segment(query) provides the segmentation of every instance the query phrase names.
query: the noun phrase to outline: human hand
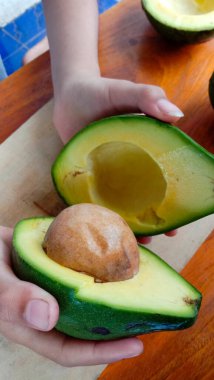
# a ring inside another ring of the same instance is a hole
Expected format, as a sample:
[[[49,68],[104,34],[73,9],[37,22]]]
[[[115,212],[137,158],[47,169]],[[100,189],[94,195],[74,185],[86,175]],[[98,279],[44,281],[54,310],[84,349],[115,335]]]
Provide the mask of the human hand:
[[[183,115],[182,111],[168,100],[165,93],[162,88],[151,85],[136,84],[130,81],[104,78],[98,76],[90,77],[84,75],[80,78],[76,77],[69,80],[63,85],[61,89],[55,92],[54,119],[54,124],[63,143],[66,143],[71,137],[88,124],[96,120],[101,118],[118,114],[137,112],[145,113],[152,116],[167,122],[174,122]]]
[[[0,333],[9,339],[16,343],[21,344],[46,357],[64,366],[70,367],[74,366],[110,363],[125,358],[139,355],[143,350],[142,342],[136,338],[132,338],[106,342],[99,342],[85,341],[68,337],[60,333],[53,329],[58,319],[59,309],[57,302],[54,297],[34,284],[19,280],[14,274],[11,268],[10,252],[12,244],[12,229],[4,227],[0,227]]]
[[[138,242],[138,243],[142,244],[146,245],[144,244],[148,244],[152,241],[152,237],[150,236],[137,236],[136,238]],[[164,234],[169,237],[173,237],[173,236],[177,235],[177,230],[176,229],[169,231]]]
[[[184,115],[174,104],[170,103],[166,96],[164,91],[160,87],[149,85],[136,84],[128,81],[104,78],[96,76],[92,78],[83,75],[82,79],[77,77],[64,85],[55,95],[54,118],[54,123],[59,135],[64,143],[65,143],[77,132],[91,122],[100,118],[112,115],[133,112],[143,112],[167,122],[173,122]],[[143,244],[147,244],[151,241],[152,237],[138,237],[138,241]],[[176,230],[165,233],[168,237],[176,235]]]

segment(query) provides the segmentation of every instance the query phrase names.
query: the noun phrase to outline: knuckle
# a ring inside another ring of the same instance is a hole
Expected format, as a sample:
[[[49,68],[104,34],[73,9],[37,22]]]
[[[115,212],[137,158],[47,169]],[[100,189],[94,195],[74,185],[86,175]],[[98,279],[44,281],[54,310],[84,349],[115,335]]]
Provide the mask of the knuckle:
[[[141,88],[141,92],[142,96],[147,98],[149,99],[153,99],[161,96],[161,97],[165,96],[165,92],[161,87],[153,85],[142,85]]]
[[[13,321],[13,314],[11,308],[12,303],[13,305],[13,301],[11,298],[7,293],[8,292],[3,292],[5,293],[0,294],[0,319],[1,321],[5,321],[9,322]]]
[[[70,368],[76,366],[80,363],[81,365],[81,356],[80,354],[78,360],[77,360],[75,352],[75,342],[71,347],[71,341],[67,339],[69,338],[66,336],[62,336],[62,338],[61,342],[58,346],[57,353],[55,350],[54,357],[55,355],[54,360],[59,364],[64,367],[68,367]]]
[[[62,343],[59,349],[58,355],[57,358],[58,363],[62,366],[66,367],[70,367],[72,366],[71,361],[71,357],[70,359],[68,354],[67,356],[66,343],[66,337],[64,337],[62,341]]]
[[[19,319],[19,315],[24,309],[26,302],[30,297],[33,291],[33,284],[24,283],[17,281],[17,282],[10,284],[10,287],[6,289],[4,288],[0,293],[0,320],[3,321],[12,322]]]

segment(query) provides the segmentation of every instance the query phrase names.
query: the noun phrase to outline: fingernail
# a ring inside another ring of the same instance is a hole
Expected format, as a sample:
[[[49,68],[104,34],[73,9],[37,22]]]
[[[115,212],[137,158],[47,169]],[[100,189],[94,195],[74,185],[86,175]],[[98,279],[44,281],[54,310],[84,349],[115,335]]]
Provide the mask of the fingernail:
[[[171,237],[175,237],[173,236],[177,235],[177,230],[172,230],[170,231],[165,233],[166,236]]]
[[[166,99],[163,98],[158,100],[157,105],[159,109],[162,113],[170,115],[170,116],[179,117],[179,118],[184,116],[183,112],[176,106],[172,103]]]
[[[137,241],[141,244],[147,244],[151,243],[152,239],[152,237],[146,236],[148,237],[145,236],[143,237],[137,237]]]
[[[24,317],[28,324],[29,324],[37,329],[42,330],[47,330],[49,326],[49,304],[45,301],[37,299],[28,302],[24,313]]]

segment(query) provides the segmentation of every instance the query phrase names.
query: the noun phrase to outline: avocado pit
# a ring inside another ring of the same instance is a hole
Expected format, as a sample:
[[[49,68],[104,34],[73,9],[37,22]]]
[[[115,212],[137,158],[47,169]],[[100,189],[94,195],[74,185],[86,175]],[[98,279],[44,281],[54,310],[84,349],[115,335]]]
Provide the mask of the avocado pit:
[[[139,267],[139,251],[136,239],[133,233],[126,222],[116,213],[101,206],[89,204],[77,204],[63,210],[55,219],[50,226],[45,236],[43,247],[48,257],[63,266],[70,268],[79,272],[83,272],[94,277],[95,281],[108,282],[121,281],[129,279],[138,273]]]

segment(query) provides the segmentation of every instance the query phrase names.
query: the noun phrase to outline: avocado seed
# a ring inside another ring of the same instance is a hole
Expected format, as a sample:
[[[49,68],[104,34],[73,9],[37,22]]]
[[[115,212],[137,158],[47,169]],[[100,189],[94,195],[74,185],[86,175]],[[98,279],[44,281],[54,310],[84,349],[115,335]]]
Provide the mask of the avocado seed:
[[[133,277],[139,271],[139,252],[137,242],[133,233],[125,221],[116,213],[108,209],[101,206],[90,204],[77,204],[63,210],[55,219],[50,226],[47,232],[44,240],[43,247],[49,257],[56,262],[63,266],[92,276],[97,280],[103,282],[122,281]]]

